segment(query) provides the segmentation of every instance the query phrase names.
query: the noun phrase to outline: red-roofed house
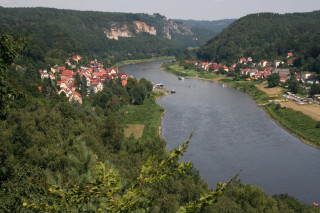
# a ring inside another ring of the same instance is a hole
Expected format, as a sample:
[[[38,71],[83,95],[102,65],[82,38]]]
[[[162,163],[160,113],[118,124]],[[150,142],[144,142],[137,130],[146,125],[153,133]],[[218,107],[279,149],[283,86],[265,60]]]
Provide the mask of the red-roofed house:
[[[58,75],[62,78],[65,77],[71,78],[72,76],[73,78],[73,70],[63,70],[61,74]]]
[[[69,66],[71,66],[71,63],[69,59],[68,59],[64,62]]]
[[[71,90],[68,88],[61,88],[59,92],[58,90],[58,94],[61,95],[62,91],[63,92],[67,95],[65,96],[69,98],[72,94]]]
[[[114,67],[109,67],[111,68],[106,68],[106,72],[110,74],[114,74],[118,73],[118,68]]]
[[[239,60],[239,63],[247,64],[247,62],[246,58],[242,57],[244,58],[240,58]]]
[[[81,58],[81,56],[79,55],[75,55],[77,56],[72,56],[72,59],[78,63],[78,62]]]
[[[301,79],[302,81],[301,75],[296,75],[296,80],[300,81]]]
[[[292,57],[293,57],[293,53],[287,53],[287,58]]]
[[[202,63],[201,64],[201,68],[202,68],[207,71],[209,70],[209,67],[210,63],[204,62]]]
[[[281,74],[280,77],[280,81],[282,82],[286,82],[287,80],[287,75],[285,74]]]
[[[127,79],[123,79],[122,82],[122,86],[126,86],[127,84]]]
[[[247,68],[245,69],[241,69],[240,73],[243,75],[248,75],[250,73],[251,69]]]
[[[73,90],[72,91],[72,95],[69,97],[69,101],[76,101],[80,103],[81,105],[82,103],[82,97],[81,96],[77,91]]]
[[[58,71],[62,71],[66,69],[65,67],[57,67]]]

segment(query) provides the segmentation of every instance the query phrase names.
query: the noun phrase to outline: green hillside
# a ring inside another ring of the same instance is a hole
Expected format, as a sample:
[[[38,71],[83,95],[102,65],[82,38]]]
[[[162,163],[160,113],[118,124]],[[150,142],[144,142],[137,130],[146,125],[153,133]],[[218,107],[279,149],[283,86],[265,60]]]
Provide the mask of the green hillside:
[[[20,63],[24,62],[27,58],[32,63],[42,64],[40,65],[56,63],[55,59],[60,59],[60,62],[72,54],[77,54],[84,55],[91,58],[95,57],[104,62],[108,60],[115,62],[120,60],[146,58],[153,56],[173,55],[185,47],[202,45],[214,35],[206,30],[193,29],[189,26],[180,22],[176,22],[158,14],[150,15],[146,14],[116,13],[85,11],[66,10],[47,8],[6,8],[0,7],[0,31],[19,33],[22,35],[29,35],[32,41],[32,45],[27,49],[23,55],[26,56]],[[113,34],[123,34],[116,36],[118,40],[107,37]],[[139,30],[135,22],[140,25],[140,32]],[[128,34],[129,37],[124,37]]]
[[[209,30],[213,32],[219,33],[220,32],[234,22],[237,19],[224,19],[220,20],[211,21],[199,20],[178,20],[194,28],[205,29]]]
[[[210,40],[202,47],[198,53],[198,57],[204,60],[227,61],[231,62],[243,57],[253,57],[254,61],[262,60],[281,59],[286,58],[288,52],[294,52],[295,66],[301,67],[312,70],[320,70],[319,62],[317,62],[320,57],[320,47],[319,43],[320,37],[320,10],[308,13],[298,13],[279,15],[281,14],[267,13],[251,14],[240,19],[234,22],[227,28]]]

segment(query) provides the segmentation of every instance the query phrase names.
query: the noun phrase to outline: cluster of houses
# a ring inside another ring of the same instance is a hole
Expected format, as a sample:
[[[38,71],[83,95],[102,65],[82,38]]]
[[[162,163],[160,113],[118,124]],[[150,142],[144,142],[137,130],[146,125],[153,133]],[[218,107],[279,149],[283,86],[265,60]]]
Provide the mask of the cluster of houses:
[[[103,90],[103,82],[108,79],[116,79],[121,78],[122,86],[126,86],[128,77],[125,73],[119,73],[117,67],[112,67],[104,69],[102,64],[97,62],[97,60],[91,61],[91,62],[89,67],[81,67],[76,71],[70,70],[63,66],[53,68],[49,71],[45,70],[40,70],[41,79],[48,78],[55,81],[58,75],[60,79],[56,82],[60,89],[57,94],[65,93],[66,97],[68,97],[69,101],[76,101],[82,104],[82,98],[80,94],[75,90],[77,89],[74,84],[77,75],[78,73],[81,79],[85,78],[86,82],[87,89],[86,93],[87,95],[98,92]],[[78,63],[81,58],[82,57],[78,55],[71,58]],[[68,58],[65,63],[69,66],[71,66],[70,60]]]
[[[221,63],[215,63],[192,61],[187,60],[185,61],[188,65],[190,63],[197,67],[202,69],[207,72],[212,71],[210,72],[215,72],[223,70],[226,72],[231,72],[235,71],[235,67],[239,64],[247,65],[251,68],[240,69],[240,74],[248,76],[247,80],[262,79],[266,79],[270,75],[274,73],[279,74],[281,82],[286,82],[290,77],[290,72],[289,68],[278,68],[282,65],[286,63],[289,67],[293,65],[293,60],[291,60],[293,53],[288,53],[286,62],[280,60],[272,61],[274,62],[269,62],[265,60],[260,61],[257,63],[253,63],[252,57],[246,58],[243,57],[239,59],[237,63],[232,64],[231,67],[227,67],[227,66]],[[296,75],[297,80],[304,82],[302,83],[315,84],[319,84],[319,80],[310,78],[312,74],[311,72],[303,72],[299,75]]]

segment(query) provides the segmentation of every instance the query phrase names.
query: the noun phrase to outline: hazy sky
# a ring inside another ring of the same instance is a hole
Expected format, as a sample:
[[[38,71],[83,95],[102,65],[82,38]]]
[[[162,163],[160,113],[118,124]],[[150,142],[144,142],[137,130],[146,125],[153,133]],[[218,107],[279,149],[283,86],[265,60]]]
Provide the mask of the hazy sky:
[[[0,0],[0,6],[7,7],[37,7],[37,6],[69,9],[82,10],[89,10],[111,12],[150,13],[148,14],[159,13],[169,18],[182,19],[209,20],[215,20],[229,18],[239,18],[251,13],[264,12],[289,13],[296,12],[308,12],[316,10],[320,10],[320,0]]]

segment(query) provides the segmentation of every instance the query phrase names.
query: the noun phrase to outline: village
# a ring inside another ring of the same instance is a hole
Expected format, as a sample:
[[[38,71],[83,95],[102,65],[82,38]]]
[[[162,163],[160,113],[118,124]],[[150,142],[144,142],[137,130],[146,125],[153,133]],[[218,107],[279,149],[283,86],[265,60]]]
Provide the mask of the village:
[[[77,76],[85,81],[87,91],[83,92],[86,96],[91,95],[103,90],[103,82],[108,79],[120,79],[122,83],[122,86],[126,86],[128,77],[125,73],[119,73],[117,67],[103,68],[103,64],[99,63],[96,59],[91,61],[89,67],[81,66],[77,69],[75,63],[78,64],[82,58],[79,54],[65,60],[66,66],[59,66],[57,65],[53,67],[49,71],[45,69],[43,70],[39,70],[41,79],[49,78],[53,81],[55,81],[57,86],[59,95],[65,95],[70,101],[74,101],[82,103],[82,97],[79,92],[78,87],[75,83]],[[38,89],[41,90],[41,87]]]
[[[257,63],[253,63],[253,57],[248,57],[247,59],[243,57],[238,60],[238,63],[234,63],[229,67],[221,63],[215,63],[192,61],[187,60],[185,61],[188,65],[190,63],[197,67],[202,69],[208,72],[217,72],[222,70],[226,72],[234,72],[237,66],[237,65],[241,64],[247,68],[240,69],[240,74],[243,75],[248,76],[247,81],[262,79],[266,79],[270,75],[274,73],[279,74],[281,82],[286,82],[290,77],[290,72],[289,67],[293,67],[293,53],[287,53],[287,61],[280,60],[276,60],[271,62],[270,61],[262,60]],[[319,84],[319,80],[315,78],[311,78],[314,73],[307,71],[301,72],[301,74],[297,74],[296,77],[297,80],[307,84]],[[287,68],[281,68],[285,66]]]
[[[271,61],[262,60],[257,63],[253,63],[253,57],[248,57],[247,59],[243,57],[239,59],[237,63],[234,63],[229,67],[221,63],[215,63],[192,61],[186,60],[185,63],[187,64],[191,64],[199,69],[204,70],[204,75],[211,72],[216,73],[226,73],[227,75],[237,71],[241,76],[245,77],[245,81],[253,81],[258,80],[263,81],[267,80],[268,76],[275,73],[279,75],[280,81],[284,87],[288,87],[287,82],[290,78],[292,73],[289,68],[293,68],[293,53],[287,53],[287,61],[279,60]],[[315,77],[317,74],[307,71],[295,73],[295,78],[306,91],[310,90],[310,86],[314,84],[319,84],[319,79]],[[276,99],[275,101],[284,100],[289,99],[300,104],[307,104],[320,103],[320,94],[314,94],[308,98],[313,98],[313,100],[305,98],[300,97],[294,94],[290,93],[291,94],[284,94],[283,97],[285,99]],[[278,98],[278,95],[270,95],[270,98]],[[271,102],[274,102],[272,99]]]

